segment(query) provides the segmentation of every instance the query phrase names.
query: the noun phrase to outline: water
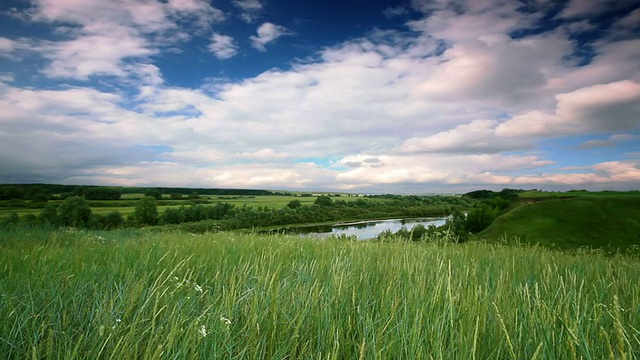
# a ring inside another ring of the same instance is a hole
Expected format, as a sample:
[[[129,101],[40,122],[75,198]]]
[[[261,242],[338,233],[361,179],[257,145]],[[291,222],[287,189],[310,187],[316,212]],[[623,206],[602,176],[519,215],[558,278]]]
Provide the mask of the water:
[[[436,226],[440,226],[444,225],[449,217],[444,217],[440,218],[425,218],[403,219],[373,220],[345,223],[330,225],[308,226],[293,228],[293,232],[307,236],[324,238],[331,236],[338,236],[342,235],[349,236],[354,236],[359,240],[372,239],[384,231],[389,230],[394,233],[401,229],[403,226],[410,230],[413,227],[420,224],[426,227],[431,225]]]

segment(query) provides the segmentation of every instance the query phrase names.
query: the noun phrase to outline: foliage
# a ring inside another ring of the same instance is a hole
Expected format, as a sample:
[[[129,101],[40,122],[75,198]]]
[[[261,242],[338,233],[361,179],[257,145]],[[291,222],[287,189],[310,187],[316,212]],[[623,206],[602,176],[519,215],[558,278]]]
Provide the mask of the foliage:
[[[117,200],[121,198],[122,192],[121,188],[109,187],[91,187],[83,190],[83,196],[88,200]]]
[[[151,196],[146,196],[137,202],[133,216],[134,220],[137,224],[146,225],[153,225],[157,224],[158,220],[158,216],[157,203],[155,198]]]
[[[155,189],[146,189],[144,192],[144,196],[150,196],[156,199],[157,200],[161,200],[162,198],[162,194],[159,190]]]
[[[84,227],[89,220],[92,210],[83,196],[74,196],[66,199],[61,203],[58,209],[58,215],[59,215],[61,224],[65,226],[78,227]]]
[[[287,205],[287,207],[291,209],[295,209],[301,207],[302,205],[301,201],[297,199],[293,199],[295,200],[291,200]]]
[[[333,202],[333,201],[330,196],[324,195],[320,195],[322,196],[318,196],[314,202],[315,205],[330,207],[334,205]]]
[[[38,218],[42,224],[49,225],[59,225],[62,221],[58,213],[56,205],[52,204],[47,204],[43,209]]]
[[[101,222],[102,224],[103,225],[99,227],[103,227],[106,229],[113,229],[121,227],[124,223],[125,221],[124,217],[118,210],[110,212],[104,216]]]

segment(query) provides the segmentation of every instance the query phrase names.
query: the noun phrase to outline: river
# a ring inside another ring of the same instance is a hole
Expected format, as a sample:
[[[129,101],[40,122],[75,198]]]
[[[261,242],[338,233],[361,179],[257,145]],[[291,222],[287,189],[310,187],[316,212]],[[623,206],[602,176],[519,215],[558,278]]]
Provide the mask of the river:
[[[359,240],[363,240],[375,238],[379,234],[389,229],[393,234],[404,226],[409,230],[413,227],[420,224],[426,227],[431,225],[436,226],[444,225],[449,217],[438,217],[436,218],[423,218],[401,219],[373,220],[350,222],[328,225],[319,225],[290,228],[292,232],[306,236],[324,238],[331,236],[355,236]]]

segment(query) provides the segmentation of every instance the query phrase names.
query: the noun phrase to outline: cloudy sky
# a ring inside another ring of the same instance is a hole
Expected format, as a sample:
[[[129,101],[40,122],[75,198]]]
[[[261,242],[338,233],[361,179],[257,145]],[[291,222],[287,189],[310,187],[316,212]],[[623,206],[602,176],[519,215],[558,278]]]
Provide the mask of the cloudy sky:
[[[635,0],[300,0],[5,0],[0,2],[0,183],[38,182],[68,184],[248,188],[387,193],[459,192],[477,189],[534,188],[549,190],[588,189],[640,189],[640,4]]]

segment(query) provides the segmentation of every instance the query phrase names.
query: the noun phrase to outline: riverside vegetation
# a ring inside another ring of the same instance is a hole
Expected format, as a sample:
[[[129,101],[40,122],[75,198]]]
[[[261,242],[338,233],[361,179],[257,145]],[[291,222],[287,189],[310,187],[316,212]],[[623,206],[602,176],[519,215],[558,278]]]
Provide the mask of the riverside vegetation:
[[[441,206],[455,215],[445,228],[405,229],[395,234],[383,233],[374,241],[316,240],[284,235],[264,235],[221,231],[238,214],[253,221],[278,218],[279,210],[264,206],[259,209],[225,203],[169,207],[159,214],[153,195],[136,200],[133,212],[107,231],[103,222],[91,224],[92,212],[85,198],[71,196],[33,218],[6,216],[0,238],[0,334],[0,359],[114,358],[222,358],[245,359],[263,358],[340,359],[346,358],[519,359],[640,359],[640,251],[633,231],[615,246],[607,247],[606,234],[592,227],[601,241],[569,242],[570,232],[556,228],[561,224],[577,224],[593,215],[592,210],[600,208],[598,224],[607,224],[606,216],[631,228],[637,223],[637,194],[554,194],[506,190],[500,193],[477,192],[461,197],[433,198],[385,196],[371,199],[344,199],[324,196],[288,203],[282,214],[311,213],[314,219],[411,210],[418,212]],[[226,209],[225,216],[193,222],[168,223],[165,214],[193,214],[216,214],[212,209]],[[575,217],[552,223],[544,216],[572,214],[572,200],[581,203]],[[535,226],[525,227],[528,212],[536,224],[547,224],[546,233],[535,234]],[[561,247],[543,242],[557,232]],[[629,202],[617,211],[610,209],[623,197]],[[525,230],[534,232],[533,238],[511,237]],[[624,233],[613,226],[607,229],[615,235]],[[163,226],[148,226],[154,220]]]

